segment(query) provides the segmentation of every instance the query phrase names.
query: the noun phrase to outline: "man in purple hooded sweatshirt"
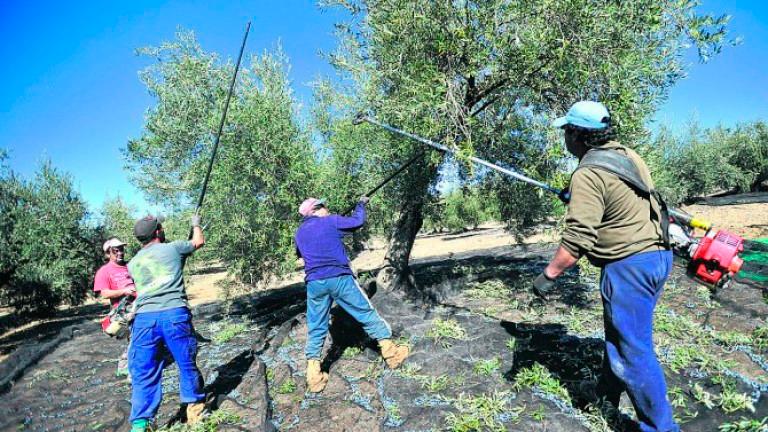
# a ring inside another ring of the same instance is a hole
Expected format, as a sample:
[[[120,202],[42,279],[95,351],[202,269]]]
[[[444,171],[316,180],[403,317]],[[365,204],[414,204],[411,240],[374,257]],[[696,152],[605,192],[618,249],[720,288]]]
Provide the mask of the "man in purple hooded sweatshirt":
[[[295,239],[298,253],[304,259],[305,277],[307,292],[307,322],[308,332],[305,350],[307,361],[307,384],[310,392],[319,392],[323,390],[328,380],[328,373],[320,371],[320,358],[324,342],[329,330],[330,309],[334,301],[362,325],[368,335],[378,341],[382,356],[390,368],[397,368],[409,354],[409,348],[404,345],[397,345],[391,341],[392,332],[388,323],[381,318],[355,279],[342,241],[343,237],[362,227],[366,219],[365,205],[370,198],[362,196],[352,215],[348,217],[331,214],[321,199],[307,198],[298,208],[303,220],[296,233]]]

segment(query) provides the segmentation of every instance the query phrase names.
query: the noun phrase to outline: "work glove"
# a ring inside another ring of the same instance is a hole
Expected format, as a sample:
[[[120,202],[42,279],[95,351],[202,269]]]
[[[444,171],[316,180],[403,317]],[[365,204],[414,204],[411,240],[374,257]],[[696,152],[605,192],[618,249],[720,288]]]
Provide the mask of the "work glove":
[[[571,198],[570,189],[569,187],[565,187],[558,193],[558,197],[564,205],[565,204],[569,204]]]
[[[533,282],[533,291],[536,296],[543,300],[548,300],[547,296],[553,292],[556,284],[554,279],[550,279],[543,271]]]
[[[199,214],[193,214],[191,218],[191,226],[194,227],[198,227],[200,226],[201,218]]]
[[[364,195],[359,198],[359,202],[365,205],[366,204],[370,201],[370,198]]]

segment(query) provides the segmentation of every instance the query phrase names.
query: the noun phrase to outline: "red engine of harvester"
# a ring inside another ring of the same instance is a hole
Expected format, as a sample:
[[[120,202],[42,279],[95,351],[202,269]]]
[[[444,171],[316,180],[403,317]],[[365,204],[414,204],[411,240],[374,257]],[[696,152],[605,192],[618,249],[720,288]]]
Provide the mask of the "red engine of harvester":
[[[708,231],[706,235],[699,240],[698,244],[692,252],[691,256],[690,271],[695,277],[703,282],[718,286],[722,282],[724,277],[730,278],[742,268],[743,260],[737,255],[744,250],[744,238],[724,230],[715,233]]]
[[[725,230],[714,231],[711,223],[693,216],[680,210],[669,208],[670,217],[669,232],[670,245],[675,254],[689,261],[688,268],[689,275],[703,283],[719,287],[724,285],[742,268],[743,260],[739,255],[744,249],[744,239],[739,236]],[[694,228],[703,230],[707,233],[701,238],[696,238],[692,235]]]

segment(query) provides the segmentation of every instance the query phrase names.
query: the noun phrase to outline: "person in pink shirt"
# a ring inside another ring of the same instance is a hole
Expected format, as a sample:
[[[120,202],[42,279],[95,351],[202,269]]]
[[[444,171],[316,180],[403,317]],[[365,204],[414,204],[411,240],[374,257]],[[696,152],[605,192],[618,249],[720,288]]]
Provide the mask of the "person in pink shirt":
[[[112,237],[103,244],[103,250],[109,261],[98,270],[95,276],[93,290],[101,297],[110,300],[111,306],[114,309],[125,296],[136,296],[135,285],[133,279],[129,273],[125,260],[125,243],[116,238]],[[127,345],[125,350],[118,359],[117,376],[128,376],[127,351]]]

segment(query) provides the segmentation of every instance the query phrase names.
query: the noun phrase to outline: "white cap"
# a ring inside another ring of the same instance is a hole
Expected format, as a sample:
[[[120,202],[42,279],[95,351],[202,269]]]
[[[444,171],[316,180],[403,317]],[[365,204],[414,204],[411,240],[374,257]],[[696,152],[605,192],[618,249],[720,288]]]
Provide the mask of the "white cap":
[[[103,245],[103,251],[106,252],[112,247],[117,247],[126,245],[127,244],[123,242],[118,239],[118,238],[114,237],[106,241]]]

